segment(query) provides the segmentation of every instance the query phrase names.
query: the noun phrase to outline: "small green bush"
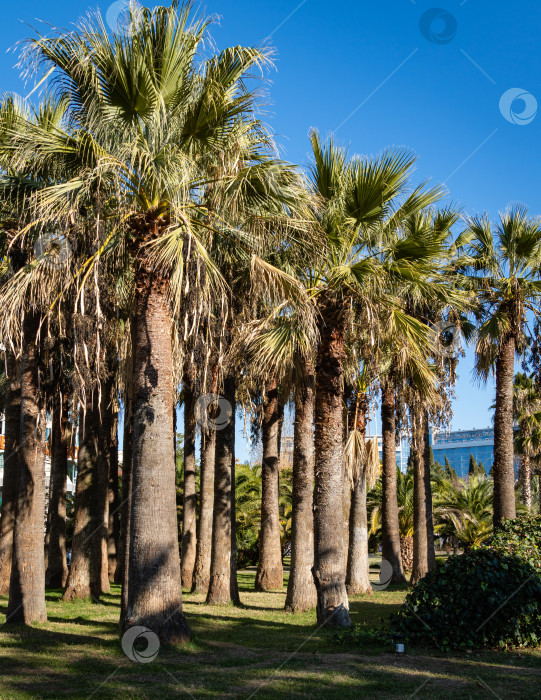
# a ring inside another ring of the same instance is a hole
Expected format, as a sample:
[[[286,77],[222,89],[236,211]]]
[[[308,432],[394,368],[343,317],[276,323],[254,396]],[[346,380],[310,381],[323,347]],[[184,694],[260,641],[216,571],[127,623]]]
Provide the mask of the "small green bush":
[[[528,562],[541,572],[541,516],[522,515],[513,520],[505,520],[495,528],[494,534],[482,545],[488,547],[503,555],[516,556]]]
[[[541,638],[541,578],[532,566],[519,557],[503,556],[493,550],[482,548],[457,556],[450,557],[445,564],[438,564],[436,569],[425,576],[408,594],[402,607],[394,617],[392,623],[393,631],[404,634],[408,641],[427,643],[443,650],[480,648],[537,646]]]

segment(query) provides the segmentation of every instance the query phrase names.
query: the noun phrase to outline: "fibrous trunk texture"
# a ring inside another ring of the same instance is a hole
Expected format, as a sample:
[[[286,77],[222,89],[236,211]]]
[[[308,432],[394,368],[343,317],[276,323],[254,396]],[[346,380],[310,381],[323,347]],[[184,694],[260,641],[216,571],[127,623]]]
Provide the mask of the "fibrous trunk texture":
[[[401,556],[397,491],[396,439],[395,396],[394,388],[391,383],[383,383],[382,388],[381,419],[382,427],[382,558],[389,562],[393,569],[392,583],[403,583],[405,579]]]
[[[326,623],[337,626],[351,626],[349,606],[345,582],[346,575],[343,531],[345,526],[343,514],[343,456],[342,435],[343,427],[342,396],[343,392],[342,375],[345,356],[345,325],[342,307],[330,300],[322,300],[319,305],[320,317],[319,327],[320,335],[316,372],[315,449],[314,533],[315,537],[315,557],[313,571],[314,580],[317,591],[317,624]]]
[[[98,438],[97,477],[95,499],[96,512],[95,516],[98,529],[93,537],[96,550],[95,554],[97,567],[99,567],[99,581],[93,594],[96,598],[102,593],[110,592],[109,575],[108,547],[109,509],[109,481],[113,461],[117,466],[116,422],[113,410],[113,378],[109,377],[107,381],[102,384],[102,403],[100,407],[100,425]]]
[[[74,509],[74,523],[71,564],[63,600],[68,601],[93,596],[96,601],[102,592],[102,557],[103,513],[100,495],[101,481],[98,474],[98,456],[100,440],[100,431],[102,430],[98,391],[91,391],[87,397],[86,411],[81,407],[79,419],[79,441],[78,464]]]
[[[514,519],[516,515],[514,483],[514,444],[513,421],[513,392],[514,370],[515,340],[513,336],[508,336],[501,342],[496,362],[496,406],[494,424],[494,458],[493,473],[494,477],[493,518],[494,525],[498,524],[502,519]]]
[[[25,315],[23,323],[23,350],[21,362],[20,443],[18,455],[19,474],[18,479],[16,520],[14,529],[12,563],[8,608],[6,616],[6,623],[22,622],[26,624],[45,621],[47,617],[45,602],[44,531],[45,505],[45,443],[46,423],[45,410],[40,392],[38,335],[40,326],[40,315],[29,310]]]
[[[349,549],[346,584],[348,595],[373,594],[369,576],[368,537],[367,506],[366,499],[367,495],[366,476],[361,475],[355,484],[352,495],[352,500],[350,512]]]
[[[215,456],[216,442],[216,431],[203,429],[201,439],[200,503],[200,508],[198,528],[196,561],[194,570],[193,591],[195,592],[207,594],[209,585],[212,547],[212,531],[214,496]]]
[[[424,473],[425,506],[427,535],[427,561],[428,571],[434,570],[436,565],[434,534],[433,508],[432,501],[432,489],[430,467],[430,431],[429,414],[425,411],[424,420],[424,449],[423,453]]]
[[[367,502],[367,481],[366,464],[364,464],[354,479],[349,516],[349,536],[347,566],[346,585],[348,595],[373,594],[369,578],[368,533]],[[368,405],[367,397],[364,392],[358,392],[351,406],[350,415],[350,428],[359,432],[364,444],[366,437],[366,417]]]
[[[126,396],[124,407],[123,461],[122,468],[121,517],[121,537],[120,541],[121,581],[122,585],[121,596],[120,624],[123,628],[127,613],[128,599],[129,575],[130,533],[132,491],[132,453],[133,425],[131,407],[131,399]]]
[[[7,359],[7,391],[5,411],[4,464],[2,494],[2,503],[0,519],[0,595],[7,595],[9,591],[11,571],[13,539],[17,501],[19,471],[18,470],[18,454],[20,435],[20,422],[21,402],[19,369],[13,355],[8,352]]]
[[[424,577],[428,571],[427,534],[427,523],[425,477],[424,454],[425,433],[424,428],[424,413],[417,408],[412,408],[412,455],[414,474],[414,540],[413,569],[410,582],[412,586]]]
[[[285,605],[285,609],[292,612],[301,612],[315,608],[317,601],[317,594],[312,574],[314,562],[313,495],[314,469],[314,372],[312,367],[307,367],[304,386],[297,388],[295,395],[295,412],[293,458],[292,528],[291,543],[291,564]]]
[[[528,510],[531,510],[532,503],[531,480],[531,458],[527,455],[522,455],[520,462],[520,477],[522,502]]]
[[[52,421],[51,477],[50,475],[48,521],[49,526],[47,555],[46,584],[52,587],[65,587],[68,575],[68,570],[66,558],[66,498],[69,437],[68,424],[68,399],[67,394],[56,394],[54,403]]]
[[[183,589],[192,589],[197,544],[196,495],[196,463],[195,442],[196,422],[194,413],[195,401],[192,379],[189,371],[185,371],[183,387],[184,399],[184,483],[182,529],[181,560],[181,576]]]
[[[400,538],[400,542],[401,554],[404,570],[408,571],[412,571],[413,567],[413,537],[409,536],[405,536]]]
[[[117,569],[121,568],[119,564],[120,534],[120,512],[118,463],[118,415],[115,411],[113,415],[110,457],[110,468],[108,486],[108,526],[107,535],[108,557],[108,574],[110,582],[120,582],[120,578],[117,575]]]
[[[260,535],[258,567],[255,582],[255,590],[262,591],[280,590],[283,586],[283,569],[281,551],[279,509],[279,429],[280,420],[279,391],[277,381],[273,379],[267,383],[262,426],[262,441],[263,445],[262,474],[261,525]]]
[[[127,614],[123,627],[144,626],[153,631],[163,643],[185,642],[190,638],[190,631],[182,611],[182,598],[175,486],[175,461],[173,435],[173,366],[171,336],[171,313],[166,291],[166,283],[151,270],[141,267],[137,273],[137,288],[134,327],[133,389],[133,439],[129,574]]]
[[[224,380],[224,399],[230,406],[231,418],[225,426],[216,432],[214,499],[210,581],[206,603],[215,604],[239,603],[238,590],[236,580],[236,550],[233,546],[234,529],[234,502],[235,494],[234,483],[235,445],[235,378],[228,374]]]

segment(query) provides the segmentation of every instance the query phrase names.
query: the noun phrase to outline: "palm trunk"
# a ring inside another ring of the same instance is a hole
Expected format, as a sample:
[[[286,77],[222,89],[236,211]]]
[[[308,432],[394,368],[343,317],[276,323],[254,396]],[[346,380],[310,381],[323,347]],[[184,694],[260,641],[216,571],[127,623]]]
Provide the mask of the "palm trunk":
[[[214,490],[216,431],[212,430],[208,431],[202,430],[201,443],[200,501],[199,524],[197,538],[197,551],[194,571],[193,592],[207,594],[209,588],[212,544],[212,533]]]
[[[183,589],[192,590],[197,544],[196,495],[196,485],[195,481],[196,471],[195,436],[196,424],[194,412],[195,404],[195,399],[192,382],[189,373],[185,371],[183,387],[184,399],[184,486],[183,503],[181,561],[181,576]]]
[[[350,520],[352,504],[352,490],[346,462],[344,461],[342,468],[343,498],[342,502],[344,526],[343,538],[344,544],[343,548],[344,556],[344,565],[347,570],[349,555],[350,529]],[[347,443],[349,426],[349,419],[348,408],[354,395],[354,388],[347,383],[344,388],[343,399],[343,410],[344,414],[342,424],[342,442],[344,446]]]
[[[125,396],[124,403],[124,423],[123,446],[122,481],[121,522],[121,538],[120,542],[122,578],[120,621],[122,629],[127,616],[129,576],[130,535],[131,525],[132,483],[131,475],[132,471],[132,451],[133,429],[131,406],[131,400]]]
[[[373,594],[369,578],[368,533],[368,524],[366,500],[367,496],[367,484],[366,465],[364,465],[355,481],[353,490],[349,515],[349,539],[346,584],[348,595]],[[366,426],[367,398],[365,392],[359,392],[353,405],[354,409],[350,428],[360,432],[362,441],[365,442]]]
[[[320,341],[316,371],[315,460],[314,524],[315,554],[313,573],[318,598],[317,605],[317,620],[320,625],[326,623],[342,627],[351,625],[345,580],[346,574],[345,567],[343,533],[344,529],[342,472],[343,464],[342,429],[343,414],[342,409],[342,375],[345,356],[345,325],[342,307],[328,300],[320,303]]]
[[[19,471],[18,466],[18,454],[20,435],[20,414],[21,406],[20,379],[17,364],[13,355],[8,352],[7,359],[7,392],[5,412],[5,423],[4,464],[2,494],[2,506],[0,518],[0,595],[7,595],[9,591],[11,572],[13,540],[17,500]]]
[[[172,407],[173,403],[173,367],[171,337],[171,313],[166,293],[166,283],[154,271],[145,269],[140,261],[134,322],[133,413],[133,439],[129,574],[127,614],[124,627],[144,626],[156,633],[162,643],[187,641],[190,637],[190,631],[182,611],[182,597],[176,502]]]
[[[236,384],[233,376],[231,394],[231,404],[233,408],[233,415],[232,419],[233,425],[233,454],[231,464],[231,484],[232,488],[231,499],[231,533],[230,582],[231,599],[234,605],[240,605],[240,599],[238,587],[237,568],[237,553],[236,530],[236,469],[235,446],[235,427],[236,399]]]
[[[100,416],[97,397],[92,393],[87,405],[86,414],[81,407],[79,419],[79,441],[78,464],[74,510],[74,523],[71,564],[65,592],[63,596],[64,601],[87,598],[92,595],[98,597],[101,591],[101,560],[96,557],[97,549],[95,541],[99,534],[102,523],[96,518],[98,445],[100,426]]]
[[[501,343],[496,363],[496,407],[494,425],[494,504],[493,521],[495,526],[503,519],[512,519],[516,517],[514,482],[514,445],[513,422],[513,393],[515,342],[515,338],[511,336],[504,339]]]
[[[382,556],[392,567],[393,572],[392,583],[404,583],[405,579],[401,555],[397,490],[396,438],[395,398],[394,387],[389,383],[382,385],[381,419],[382,427]]]
[[[348,564],[346,582],[348,596],[373,593],[369,577],[368,536],[367,508],[366,501],[367,494],[366,479],[366,474],[362,474],[356,482],[353,490],[350,514],[349,545]]]
[[[233,526],[235,489],[234,484],[235,442],[235,378],[229,375],[224,378],[224,397],[231,407],[232,414],[229,423],[216,433],[214,497],[210,582],[207,597],[207,604],[226,604],[230,602],[238,603],[238,591],[233,571],[236,567],[235,555],[236,551],[232,552],[234,530]]]
[[[306,367],[305,385],[296,389],[295,400],[295,411],[293,461],[292,528],[290,573],[285,604],[285,609],[292,612],[302,612],[314,608],[317,603],[317,593],[312,575],[312,568],[314,564],[313,494],[314,472],[314,373],[312,367]]]
[[[44,531],[45,503],[45,442],[46,420],[44,406],[40,395],[38,336],[40,324],[40,316],[34,312],[27,312],[23,322],[23,351],[21,363],[21,401],[19,465],[16,518],[13,540],[12,563],[9,598],[6,621],[10,623],[22,622],[26,624],[45,621],[47,617],[45,602]]]
[[[423,451],[424,473],[425,506],[426,512],[427,534],[427,557],[428,571],[434,570],[436,565],[436,561],[434,537],[433,505],[432,500],[432,489],[430,467],[430,428],[428,412],[425,412],[424,421],[424,453]]]
[[[49,508],[48,513],[49,531],[46,574],[45,575],[46,585],[57,588],[65,586],[68,575],[68,570],[66,558],[66,506],[68,451],[68,394],[56,395],[53,413],[52,426],[51,474],[49,492]]]
[[[108,556],[108,574],[110,582],[119,582],[117,579],[117,568],[119,568],[120,514],[118,466],[118,415],[116,412],[113,416],[110,457],[110,468],[108,486],[108,529],[107,534]]]
[[[428,571],[427,530],[426,496],[425,487],[424,432],[424,412],[416,408],[412,408],[412,454],[414,474],[414,533],[413,568],[410,582],[412,586],[424,577]]]
[[[520,462],[520,477],[522,502],[530,512],[532,504],[531,481],[531,458],[527,455],[522,455]]]
[[[116,448],[116,440],[114,434],[115,421],[112,403],[113,382],[111,377],[103,386],[102,397],[102,405],[100,411],[100,425],[98,441],[97,470],[96,492],[95,501],[96,511],[95,515],[97,530],[93,536],[96,566],[99,571],[99,585],[97,580],[93,595],[98,598],[101,593],[106,593],[110,592],[108,553],[109,501],[109,479],[112,468],[113,452]]]
[[[260,591],[280,590],[283,586],[283,569],[281,551],[279,511],[279,434],[280,414],[278,382],[272,378],[267,385],[267,396],[265,401],[262,425],[262,441],[263,445],[261,519],[259,558],[255,582],[255,590]]]

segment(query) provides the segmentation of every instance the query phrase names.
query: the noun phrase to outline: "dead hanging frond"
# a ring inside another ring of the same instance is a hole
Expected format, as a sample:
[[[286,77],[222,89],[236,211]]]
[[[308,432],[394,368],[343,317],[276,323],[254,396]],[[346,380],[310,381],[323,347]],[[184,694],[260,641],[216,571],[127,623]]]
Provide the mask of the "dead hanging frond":
[[[344,453],[346,468],[346,473],[349,479],[352,490],[361,478],[366,479],[366,487],[368,491],[373,487],[379,474],[380,468],[380,463],[377,438],[373,438],[365,439],[364,435],[361,431],[354,429],[349,434],[345,447]]]
[[[374,437],[366,440],[365,447],[367,454],[366,471],[367,491],[373,488],[376,482],[380,472],[380,461],[377,437]]]
[[[289,301],[299,308],[310,305],[310,301],[307,292],[299,281],[294,277],[288,273],[274,266],[253,253],[251,257],[251,268],[252,292],[257,298],[268,298],[273,306],[278,306],[285,301]]]

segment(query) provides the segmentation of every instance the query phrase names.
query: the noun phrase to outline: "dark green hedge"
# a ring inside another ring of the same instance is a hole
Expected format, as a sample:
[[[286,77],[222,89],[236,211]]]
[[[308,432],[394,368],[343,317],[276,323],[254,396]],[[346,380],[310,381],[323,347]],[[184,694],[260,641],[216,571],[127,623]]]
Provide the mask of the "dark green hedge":
[[[541,516],[522,515],[513,520],[505,520],[495,528],[494,534],[482,546],[488,547],[504,555],[516,556],[528,562],[541,573]]]
[[[405,635],[407,640],[435,646],[443,650],[456,649],[533,646],[537,646],[541,638],[541,578],[530,564],[518,557],[503,555],[491,549],[482,548],[450,558],[422,579],[407,596],[404,604],[392,621],[393,631]]]

